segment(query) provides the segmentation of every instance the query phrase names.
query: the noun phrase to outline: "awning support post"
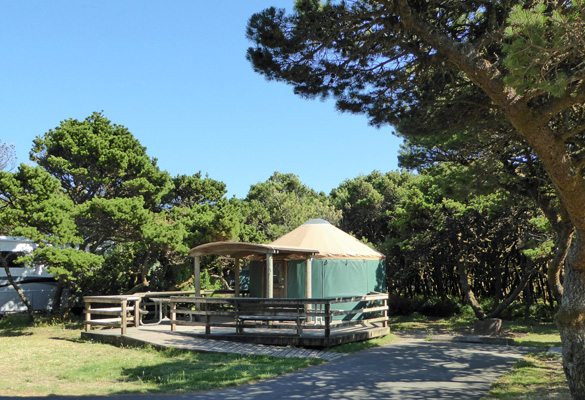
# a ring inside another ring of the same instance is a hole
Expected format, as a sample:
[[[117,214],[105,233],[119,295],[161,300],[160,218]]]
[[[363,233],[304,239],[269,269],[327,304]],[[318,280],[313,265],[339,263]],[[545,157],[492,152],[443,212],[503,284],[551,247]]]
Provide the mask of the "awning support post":
[[[308,257],[306,260],[305,277],[305,298],[312,298],[312,257]]]
[[[240,259],[236,257],[235,262],[235,283],[234,287],[235,291],[235,297],[240,297]]]
[[[266,253],[266,297],[269,298],[273,298],[273,258],[272,254],[268,253],[267,255]]]
[[[308,257],[306,260],[305,273],[305,298],[312,298],[312,257]],[[306,312],[310,314],[312,308],[311,304],[307,304],[306,308]],[[308,315],[307,322],[312,322],[312,317]]]
[[[200,260],[200,256],[195,256],[194,259],[194,276],[195,296],[197,297],[201,297],[201,291]],[[196,310],[200,312],[200,305],[198,302],[196,305]]]

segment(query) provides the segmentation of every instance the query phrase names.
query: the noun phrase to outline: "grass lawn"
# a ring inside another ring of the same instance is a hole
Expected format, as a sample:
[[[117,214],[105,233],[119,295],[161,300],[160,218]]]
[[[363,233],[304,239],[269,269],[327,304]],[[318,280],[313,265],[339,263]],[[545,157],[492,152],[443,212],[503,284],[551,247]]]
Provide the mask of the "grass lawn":
[[[265,356],[250,356],[227,354],[205,354],[173,350],[161,351],[152,349],[122,348],[80,340],[81,324],[64,324],[54,320],[47,320],[31,328],[20,318],[10,317],[0,320],[0,341],[2,345],[2,356],[0,362],[0,396],[96,395],[105,395],[129,393],[181,393],[223,388],[253,382],[321,363],[320,360],[274,358]]]
[[[366,341],[356,342],[349,343],[337,346],[329,349],[329,351],[343,353],[353,353],[372,348],[387,345],[400,339],[392,334],[389,334],[383,337],[371,339]]]
[[[533,400],[554,399],[558,400],[565,399],[570,400],[571,398],[559,356],[543,353],[531,354],[523,360],[516,363],[512,370],[505,375],[496,382],[492,384],[492,391],[481,400],[493,400],[497,399],[510,400]]]

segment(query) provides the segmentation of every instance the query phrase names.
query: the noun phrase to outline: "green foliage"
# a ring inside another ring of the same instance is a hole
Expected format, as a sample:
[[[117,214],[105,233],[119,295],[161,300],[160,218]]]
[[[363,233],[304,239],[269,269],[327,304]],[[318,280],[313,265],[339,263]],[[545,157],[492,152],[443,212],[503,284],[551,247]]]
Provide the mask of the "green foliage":
[[[163,196],[163,203],[167,207],[183,207],[194,208],[203,204],[216,204],[222,200],[226,193],[226,188],[224,183],[212,179],[207,176],[202,180],[201,171],[191,176],[185,175],[178,175],[172,179],[173,187]]]
[[[473,269],[468,272],[480,296],[511,294],[511,289],[533,266],[542,271],[549,257],[551,234],[527,223],[542,211],[557,234],[570,225],[556,197],[556,187],[550,183],[552,160],[571,159],[575,166],[558,173],[556,179],[582,174],[583,125],[582,88],[582,53],[581,2],[540,3],[475,1],[471,2],[384,2],[356,1],[322,2],[317,0],[297,2],[292,14],[272,8],[256,14],[249,21],[247,34],[254,44],[248,51],[248,58],[255,70],[270,79],[291,83],[296,93],[309,98],[332,97],[341,111],[364,114],[374,126],[391,125],[407,142],[401,158],[403,166],[429,172],[408,194],[408,200],[389,207],[391,214],[378,218],[380,232],[389,239],[383,244],[390,268],[388,282],[406,292],[443,297],[443,291],[461,295],[454,267],[463,264]],[[524,138],[550,129],[549,139],[573,135],[564,148],[568,152],[546,159],[551,146],[541,146],[540,157],[548,162],[546,170]],[[379,207],[382,199],[362,182],[359,200],[339,203],[352,216],[368,210],[368,206]],[[513,81],[535,66],[540,72],[542,85],[523,97]],[[537,45],[528,50],[526,37],[535,42],[540,34],[552,51],[539,58],[536,54]],[[545,121],[526,129],[527,120]],[[571,210],[581,210],[582,195]],[[520,19],[520,9],[529,13],[531,18]],[[341,199],[353,196],[342,188]],[[538,19],[538,12],[546,17],[545,23]],[[565,96],[558,102],[551,94]],[[512,56],[514,39],[519,40]],[[516,266],[523,268],[518,277]],[[362,214],[370,226],[368,214]],[[539,119],[543,111],[551,112]],[[447,169],[439,164],[449,162]]]
[[[103,262],[103,257],[101,256],[89,253],[72,248],[46,247],[41,247],[33,252],[34,261],[48,266],[47,272],[54,275],[60,281],[66,284],[71,288],[79,288],[79,279],[85,279],[94,274],[94,272],[99,270]]]
[[[392,313],[403,314],[418,312],[430,316],[447,316],[458,312],[459,305],[448,299],[461,299],[465,297],[458,268],[460,262],[466,262],[466,275],[477,298],[482,302],[486,299],[499,299],[487,305],[488,310],[496,309],[501,301],[513,293],[521,274],[528,273],[535,267],[544,270],[551,253],[543,251],[550,239],[546,221],[533,204],[521,197],[515,197],[501,190],[484,191],[469,184],[472,174],[462,165],[443,163],[427,170],[424,174],[390,173],[383,175],[377,172],[344,182],[331,193],[332,202],[343,211],[342,227],[347,230],[360,233],[386,255],[388,288],[395,295],[390,303]],[[541,282],[534,279],[529,282],[530,290],[539,290]]]
[[[144,201],[142,197],[122,198],[116,198],[108,199],[96,197],[87,201],[79,206],[76,211],[76,222],[84,238],[84,244],[90,248],[92,252],[98,252],[102,253],[108,248],[108,242],[113,243],[117,242],[134,241],[141,238],[142,228],[148,229],[144,226],[153,220],[150,211],[144,208]]]
[[[330,195],[333,205],[343,213],[340,225],[342,229],[370,242],[377,245],[384,241],[389,232],[389,223],[393,220],[395,208],[409,194],[409,184],[417,178],[405,171],[382,174],[376,170],[368,175],[346,180],[333,190]]]
[[[170,189],[171,183],[168,174],[159,170],[154,159],[147,156],[146,150],[124,126],[113,124],[100,113],[95,112],[83,121],[71,119],[61,122],[60,126],[48,131],[44,136],[35,138],[31,154],[31,159],[60,181],[63,189],[75,204],[81,204],[96,197],[105,199],[142,197],[147,207],[152,208],[159,204],[163,195]]]
[[[530,91],[545,91],[556,97],[562,96],[566,91],[569,84],[580,76],[582,67],[582,59],[585,55],[583,45],[585,41],[585,6],[582,1],[573,1],[563,8],[557,8],[549,1],[538,1],[531,4],[530,8],[518,5],[513,8],[508,19],[508,25],[505,31],[506,44],[503,49],[505,53],[504,64],[507,68],[509,73],[506,77],[506,83],[523,93]]]
[[[64,244],[70,242],[79,242],[75,237],[76,232],[74,223],[71,216],[74,206],[72,202],[63,195],[58,181],[52,177],[41,168],[21,164],[17,172],[13,173],[0,171],[0,225],[5,233],[9,232],[13,235],[28,237],[37,242],[43,242],[50,238],[51,242],[57,244]]]
[[[70,294],[109,294],[148,289],[167,289],[189,278],[182,273],[189,248],[206,241],[223,240],[238,240],[240,236],[255,237],[255,231],[243,226],[244,218],[242,203],[224,200],[226,185],[197,173],[191,176],[180,175],[172,179],[146,154],[146,150],[125,127],[112,123],[100,113],[94,113],[83,121],[70,119],[35,139],[30,158],[40,166],[34,168],[22,165],[15,174],[2,172],[0,176],[0,222],[3,232],[30,238],[41,246],[26,260],[46,264],[48,270],[70,289]]]
[[[433,317],[448,318],[461,313],[461,306],[454,301],[448,298],[441,299],[437,298],[429,298],[422,296],[405,296],[391,295],[389,299],[389,315],[394,316],[403,316],[420,315],[426,317]]]
[[[340,217],[340,212],[336,210],[324,193],[318,193],[301,183],[297,176],[290,174],[283,174],[275,172],[267,181],[252,185],[245,201],[246,202],[248,223],[263,233],[268,241],[272,241],[299,226],[310,219],[319,218],[324,219],[333,224],[337,224]]]
[[[222,289],[222,286],[221,281],[212,278],[208,270],[203,270],[201,276],[201,289],[204,290],[218,290]]]

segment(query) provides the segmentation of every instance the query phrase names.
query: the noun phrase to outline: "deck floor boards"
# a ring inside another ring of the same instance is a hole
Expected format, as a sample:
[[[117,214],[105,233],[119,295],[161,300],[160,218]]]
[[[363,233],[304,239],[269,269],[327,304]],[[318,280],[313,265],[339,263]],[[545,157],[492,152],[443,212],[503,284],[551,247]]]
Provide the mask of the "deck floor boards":
[[[119,345],[151,345],[162,348],[177,348],[191,351],[265,355],[276,357],[320,358],[329,361],[342,357],[344,354],[299,346],[299,339],[305,340],[309,343],[322,343],[319,341],[315,342],[316,332],[310,330],[302,332],[305,338],[300,338],[295,335],[284,335],[273,329],[256,329],[246,335],[236,335],[235,328],[212,328],[212,334],[205,336],[205,326],[177,326],[177,331],[171,332],[169,324],[163,323],[159,325],[145,325],[138,327],[129,327],[126,335],[121,335],[120,329],[96,329],[81,333],[82,338]],[[355,336],[359,334],[364,335],[363,329],[349,329],[335,333],[331,338],[337,342],[348,342],[353,341],[362,336]],[[380,337],[380,329],[374,332]],[[267,343],[257,343],[263,340]],[[274,338],[278,339],[275,345]]]

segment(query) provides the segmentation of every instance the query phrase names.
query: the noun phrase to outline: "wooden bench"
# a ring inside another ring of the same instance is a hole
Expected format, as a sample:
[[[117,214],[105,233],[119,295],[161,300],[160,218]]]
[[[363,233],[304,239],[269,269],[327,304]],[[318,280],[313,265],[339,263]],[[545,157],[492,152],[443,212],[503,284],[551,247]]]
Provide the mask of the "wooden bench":
[[[269,325],[272,325],[272,322],[295,322],[296,324],[297,336],[301,336],[302,332],[302,324],[308,318],[304,315],[297,314],[295,315],[238,315],[236,318],[236,332],[240,334],[244,333],[245,321],[260,321]],[[279,325],[276,327],[283,328],[289,328],[289,326]],[[253,325],[253,327],[261,327],[264,325]]]

